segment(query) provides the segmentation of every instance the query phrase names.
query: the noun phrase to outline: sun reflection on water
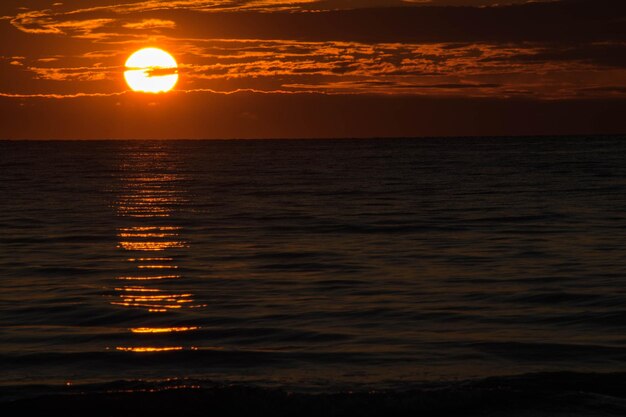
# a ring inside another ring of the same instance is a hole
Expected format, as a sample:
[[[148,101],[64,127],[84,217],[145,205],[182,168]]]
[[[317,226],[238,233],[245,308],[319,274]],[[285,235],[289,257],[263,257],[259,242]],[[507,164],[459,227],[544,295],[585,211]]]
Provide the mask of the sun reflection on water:
[[[183,332],[196,330],[199,328],[195,326],[188,327],[164,327],[162,328],[150,327],[130,328],[131,332],[136,333],[162,333]]]
[[[183,347],[179,346],[175,347],[117,347],[116,349],[120,351],[141,352],[159,352],[174,351],[183,350]]]
[[[183,237],[183,228],[169,220],[186,203],[185,194],[180,184],[186,178],[182,175],[169,173],[172,169],[172,161],[166,149],[160,145],[152,145],[150,151],[130,152],[121,168],[122,176],[122,191],[116,203],[116,210],[119,218],[125,224],[117,229],[118,249],[128,253],[125,258],[128,265],[128,272],[119,275],[116,279],[124,284],[115,288],[116,296],[110,301],[111,305],[127,308],[138,309],[157,314],[173,314],[183,309],[200,307],[195,304],[193,293],[175,289],[171,286],[159,287],[160,282],[183,279],[180,266],[177,262],[177,256],[189,245]],[[184,350],[184,346],[154,346],[148,343],[151,335],[164,335],[198,330],[198,326],[170,326],[166,324],[167,318],[163,316],[163,326],[139,326],[128,328],[131,333],[137,335],[145,335],[148,339],[140,339],[137,346],[117,346],[116,350],[131,352],[158,352]]]
[[[133,281],[153,281],[167,279],[178,279],[183,277],[180,275],[159,275],[157,276],[121,276],[117,278],[118,280]]]

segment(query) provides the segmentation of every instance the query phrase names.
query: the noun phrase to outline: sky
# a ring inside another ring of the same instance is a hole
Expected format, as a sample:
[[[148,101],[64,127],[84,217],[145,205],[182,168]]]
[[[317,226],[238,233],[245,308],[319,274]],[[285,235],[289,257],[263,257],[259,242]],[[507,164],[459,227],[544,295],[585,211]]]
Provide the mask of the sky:
[[[626,2],[622,0],[429,0],[207,0],[143,1],[83,0],[77,1],[3,0],[0,4],[0,139],[295,138],[596,134],[626,134]],[[132,92],[124,80],[125,61],[134,51],[147,47],[160,47],[173,55],[179,64],[179,81],[174,90],[160,95]]]

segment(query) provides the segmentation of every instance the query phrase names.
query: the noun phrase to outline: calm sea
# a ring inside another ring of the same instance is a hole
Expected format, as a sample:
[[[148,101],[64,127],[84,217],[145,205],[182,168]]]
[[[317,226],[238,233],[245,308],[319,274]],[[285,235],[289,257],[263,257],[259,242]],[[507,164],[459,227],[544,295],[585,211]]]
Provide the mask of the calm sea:
[[[247,382],[314,389],[335,386],[395,387],[418,381],[441,381],[549,371],[603,372],[626,370],[626,137],[563,137],[559,138],[464,138],[397,140],[0,142],[0,385],[75,384],[126,380],[179,378]]]

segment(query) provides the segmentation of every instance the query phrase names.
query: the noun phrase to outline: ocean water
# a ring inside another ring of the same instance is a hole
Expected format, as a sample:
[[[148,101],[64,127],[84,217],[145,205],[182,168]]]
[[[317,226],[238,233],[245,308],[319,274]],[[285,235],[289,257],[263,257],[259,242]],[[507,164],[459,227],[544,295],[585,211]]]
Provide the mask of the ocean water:
[[[115,381],[222,381],[317,390],[351,386],[396,389],[430,381],[450,381],[545,372],[605,373],[626,371],[626,137],[560,137],[556,138],[462,138],[393,140],[0,142],[0,385],[6,387],[105,384]]]

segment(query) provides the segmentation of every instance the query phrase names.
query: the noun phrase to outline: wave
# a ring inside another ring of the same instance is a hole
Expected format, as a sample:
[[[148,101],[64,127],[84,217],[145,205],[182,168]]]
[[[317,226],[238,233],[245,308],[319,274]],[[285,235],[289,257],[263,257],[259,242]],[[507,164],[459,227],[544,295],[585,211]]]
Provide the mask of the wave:
[[[497,377],[475,380],[407,384],[393,388],[360,386],[301,388],[268,385],[262,381],[251,382],[219,381],[191,379],[172,379],[152,381],[117,381],[97,384],[57,386],[53,385],[5,386],[0,389],[0,405],[6,415],[49,415],[82,416],[86,414],[98,416],[162,416],[181,415],[192,416],[217,415],[225,417],[260,415],[285,416],[413,416],[417,415],[438,416],[582,416],[618,416],[626,414],[626,373],[539,373],[507,377]]]

